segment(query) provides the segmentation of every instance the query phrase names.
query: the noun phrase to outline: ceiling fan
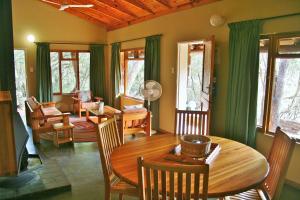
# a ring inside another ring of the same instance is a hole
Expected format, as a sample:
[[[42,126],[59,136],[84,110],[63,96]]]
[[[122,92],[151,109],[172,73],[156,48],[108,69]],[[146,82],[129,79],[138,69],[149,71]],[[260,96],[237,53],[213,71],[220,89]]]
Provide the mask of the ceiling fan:
[[[95,6],[92,4],[81,4],[83,5],[77,4],[70,4],[60,3],[62,4],[55,2],[54,2],[47,0],[41,0],[44,2],[56,5],[59,5],[60,6],[59,10],[62,11],[68,8],[89,8]]]

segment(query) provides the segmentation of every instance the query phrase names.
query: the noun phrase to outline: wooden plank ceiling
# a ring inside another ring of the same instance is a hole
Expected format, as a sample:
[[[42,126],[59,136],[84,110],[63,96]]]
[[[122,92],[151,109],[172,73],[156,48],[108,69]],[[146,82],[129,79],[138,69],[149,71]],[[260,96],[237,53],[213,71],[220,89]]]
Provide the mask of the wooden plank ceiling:
[[[57,8],[58,9],[63,5],[81,5],[92,4],[94,7],[86,8],[68,8],[64,10],[64,11],[97,24],[100,24],[106,27],[107,30],[114,30],[120,28],[125,27],[129,25],[138,23],[157,17],[171,13],[211,3],[221,0],[48,0],[44,1],[40,0],[39,1]]]

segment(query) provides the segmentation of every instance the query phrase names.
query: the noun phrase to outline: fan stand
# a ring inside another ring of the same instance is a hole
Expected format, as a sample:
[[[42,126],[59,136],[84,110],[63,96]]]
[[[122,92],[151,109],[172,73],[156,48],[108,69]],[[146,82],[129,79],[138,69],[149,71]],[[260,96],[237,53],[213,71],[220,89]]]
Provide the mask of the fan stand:
[[[147,109],[149,113],[150,111],[150,116],[152,121],[152,114],[150,109],[151,109],[150,101],[151,102],[150,100],[147,100]],[[151,131],[151,135],[158,133],[157,132],[157,131],[152,129]]]
[[[150,101],[148,98],[147,103],[147,109],[150,113],[151,112]]]

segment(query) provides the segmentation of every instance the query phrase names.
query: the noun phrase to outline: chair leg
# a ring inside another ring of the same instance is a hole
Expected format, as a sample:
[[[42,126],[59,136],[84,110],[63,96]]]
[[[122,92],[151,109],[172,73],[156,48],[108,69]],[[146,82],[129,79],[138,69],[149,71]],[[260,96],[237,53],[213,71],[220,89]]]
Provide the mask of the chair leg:
[[[110,190],[106,189],[105,190],[105,200],[111,200],[111,195]]]
[[[119,200],[123,200],[123,194],[120,193],[119,196]]]

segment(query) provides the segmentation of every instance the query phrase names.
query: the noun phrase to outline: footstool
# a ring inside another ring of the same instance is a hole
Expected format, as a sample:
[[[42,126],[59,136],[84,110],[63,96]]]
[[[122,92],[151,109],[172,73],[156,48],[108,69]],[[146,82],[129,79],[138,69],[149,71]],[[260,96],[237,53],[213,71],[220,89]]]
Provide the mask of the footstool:
[[[74,125],[71,123],[66,124],[62,123],[56,123],[52,125],[55,132],[54,135],[53,141],[55,146],[59,147],[59,144],[70,142],[73,142],[74,138],[73,131]]]

